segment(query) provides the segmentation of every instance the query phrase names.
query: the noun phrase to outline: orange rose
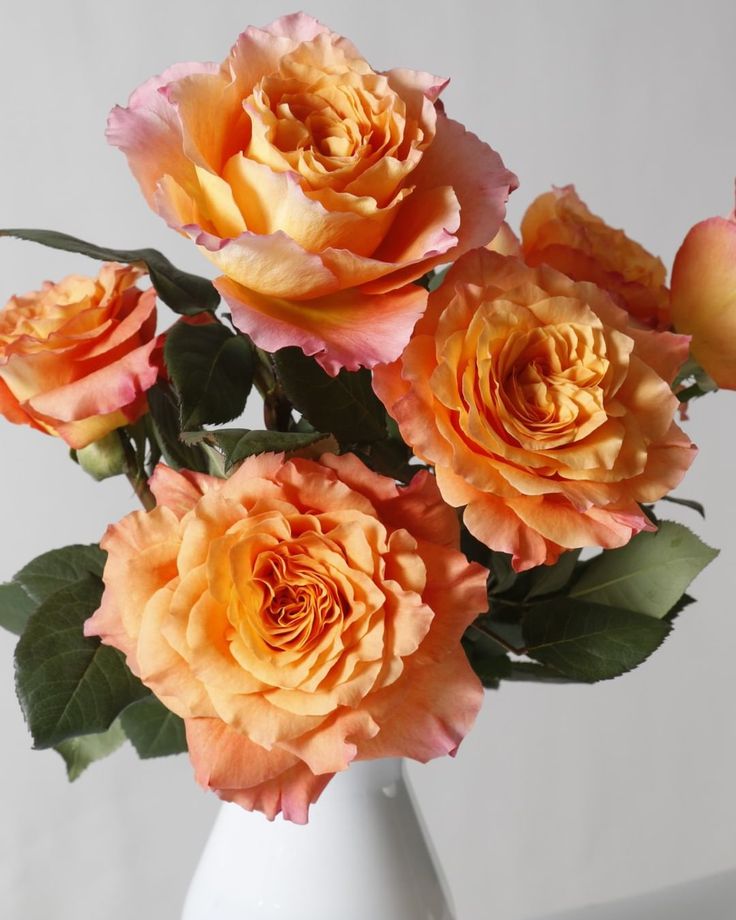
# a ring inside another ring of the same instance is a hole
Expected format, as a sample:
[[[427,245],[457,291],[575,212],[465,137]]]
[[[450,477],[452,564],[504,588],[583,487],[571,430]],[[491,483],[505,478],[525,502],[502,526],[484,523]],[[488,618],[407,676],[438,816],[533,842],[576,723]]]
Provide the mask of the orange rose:
[[[675,259],[672,276],[672,317],[674,328],[692,336],[691,350],[696,360],[721,388],[736,389],[736,224],[735,220],[716,217],[699,223],[690,230]]]
[[[485,570],[460,554],[457,515],[442,502],[432,476],[420,472],[406,489],[370,471],[354,455],[324,456],[317,462],[268,454],[248,459],[228,481],[159,466],[150,484],[160,505],[150,513],[136,512],[109,528],[101,545],[108,551],[102,606],[86,624],[86,635],[97,635],[126,654],[128,664],[167,706],[186,720],[189,749],[197,780],[227,800],[300,823],[333,774],[357,760],[406,755],[423,761],[455,750],[479,711],[483,691],[459,644],[465,627],[486,607]]]
[[[591,281],[614,295],[614,299],[638,321],[653,328],[668,327],[669,294],[665,286],[666,270],[662,262],[620,230],[611,228],[599,217],[591,213],[578,196],[573,186],[569,185],[540,195],[529,207],[521,223],[523,255],[527,264],[534,266],[544,263],[562,272],[575,281]]]
[[[108,139],[125,152],[150,206],[174,228],[189,236],[222,273],[215,285],[231,307],[234,323],[268,351],[295,345],[316,358],[330,374],[394,359],[401,351],[426,303],[426,291],[411,283],[434,266],[491,240],[504,217],[506,197],[517,182],[494,151],[434,106],[447,80],[404,69],[375,73],[351,43],[302,13],[281,18],[263,29],[247,28],[222,64],[179,64],[135,90],[127,107],[112,110]]]
[[[687,355],[688,338],[667,333],[656,333],[629,324],[629,318],[604,291],[589,283],[576,283],[545,265],[533,270],[514,258],[479,250],[456,263],[442,286],[430,296],[428,310],[399,361],[374,370],[374,388],[418,457],[434,465],[441,494],[453,506],[467,505],[464,518],[468,529],[487,546],[512,554],[516,570],[556,561],[562,550],[585,546],[620,547],[641,529],[652,529],[637,503],[658,500],[678,483],[694,457],[693,445],[671,420],[678,403],[668,386]]]
[[[145,391],[156,381],[157,369],[150,359],[155,346],[156,294],[153,288],[143,292],[134,285],[143,272],[130,266],[104,263],[97,278],[69,276],[57,284],[46,282],[41,290],[12,298],[0,313],[0,413],[13,423],[24,424],[64,439],[72,448],[80,449],[139,417],[146,409]]]

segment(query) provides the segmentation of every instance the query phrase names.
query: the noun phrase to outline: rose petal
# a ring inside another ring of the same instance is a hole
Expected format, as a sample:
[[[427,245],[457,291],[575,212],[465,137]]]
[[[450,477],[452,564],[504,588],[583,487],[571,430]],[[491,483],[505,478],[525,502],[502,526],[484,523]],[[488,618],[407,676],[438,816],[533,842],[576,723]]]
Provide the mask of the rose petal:
[[[399,355],[424,307],[427,295],[423,288],[414,284],[390,292],[382,297],[375,297],[357,290],[350,290],[306,301],[291,301],[266,297],[243,287],[226,277],[216,279],[215,286],[231,308],[235,325],[266,351],[273,352],[281,348],[296,345],[308,355],[313,355],[323,368],[334,377],[342,367],[352,370],[394,360]]]

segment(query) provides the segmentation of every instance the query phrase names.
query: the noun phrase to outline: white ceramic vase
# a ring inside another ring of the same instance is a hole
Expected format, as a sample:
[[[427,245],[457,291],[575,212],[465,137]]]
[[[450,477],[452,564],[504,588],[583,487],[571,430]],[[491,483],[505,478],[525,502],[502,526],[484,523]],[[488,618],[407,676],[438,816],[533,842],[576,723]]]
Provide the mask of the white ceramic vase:
[[[309,825],[297,826],[277,818],[274,823],[231,804],[223,805],[194,876],[185,903],[182,920],[414,920],[455,920],[451,901],[398,760],[385,760],[355,764],[334,778],[311,811]]]

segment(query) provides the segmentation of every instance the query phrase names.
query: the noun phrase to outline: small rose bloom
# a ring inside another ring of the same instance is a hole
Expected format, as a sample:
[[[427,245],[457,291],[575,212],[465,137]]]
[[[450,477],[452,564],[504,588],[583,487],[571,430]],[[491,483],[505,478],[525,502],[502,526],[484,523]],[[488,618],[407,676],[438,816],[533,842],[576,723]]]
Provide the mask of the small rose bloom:
[[[371,471],[352,455],[324,455],[319,462],[266,454],[248,459],[228,481],[159,466],[150,484],[159,504],[151,513],[135,512],[109,528],[101,545],[108,552],[102,605],[87,623],[84,631],[123,651],[131,668],[168,707],[186,720],[188,746],[198,782],[231,802],[300,823],[333,774],[356,760],[404,756],[424,761],[454,751],[472,725],[482,700],[482,689],[463,652],[459,639],[470,622],[487,608],[486,571],[458,552],[459,529],[456,513],[441,500],[432,476],[421,471],[405,489]]]
[[[103,265],[97,278],[70,275],[58,283],[46,282],[40,291],[13,297],[0,312],[0,413],[12,422],[29,426],[64,439],[72,448],[81,449],[119,427],[137,419],[146,409],[146,392],[156,380],[157,368],[151,357],[155,347],[156,293],[152,288],[142,292],[135,284],[144,273],[138,268],[108,262]]]
[[[517,182],[494,151],[434,106],[447,80],[407,69],[375,72],[351,43],[302,13],[281,18],[262,29],[250,27],[240,35],[224,64],[178,64],[135,90],[126,107],[112,110],[107,138],[124,152],[150,206],[174,228],[190,237],[223,274],[214,283],[231,308],[235,324],[267,352],[296,344],[332,374],[395,359],[405,344],[426,303],[426,290],[411,283],[428,270],[492,239],[504,217],[506,197]]]
[[[596,285],[575,282],[545,265],[534,269],[515,259],[480,249],[457,262],[441,287],[430,296],[428,309],[398,362],[374,369],[374,388],[417,456],[434,465],[439,489],[450,505],[465,506],[464,520],[470,532],[489,547],[512,554],[516,570],[555,562],[563,550],[586,546],[619,547],[650,525],[638,503],[656,501],[678,484],[694,457],[693,445],[672,420],[678,403],[669,386],[687,353],[688,337],[643,330]]]
[[[696,360],[721,388],[736,389],[736,222],[732,219],[716,217],[696,224],[688,233],[676,256],[672,276],[672,319],[675,329],[692,336],[691,351]]]
[[[663,262],[627,236],[623,230],[611,228],[599,217],[591,213],[571,185],[549,191],[535,199],[526,212],[521,224],[523,255],[528,265],[535,266],[544,263],[562,272],[575,281],[591,281],[612,294],[617,303],[641,323],[652,328],[665,329],[669,324],[669,294],[665,285],[666,271]]]

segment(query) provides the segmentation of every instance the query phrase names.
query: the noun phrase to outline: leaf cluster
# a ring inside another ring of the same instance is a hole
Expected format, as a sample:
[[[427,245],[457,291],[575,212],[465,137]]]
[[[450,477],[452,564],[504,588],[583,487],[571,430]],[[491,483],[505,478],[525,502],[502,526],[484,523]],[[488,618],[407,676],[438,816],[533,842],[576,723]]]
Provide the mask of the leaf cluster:
[[[616,677],[637,667],[662,644],[671,631],[675,616],[693,599],[685,592],[691,582],[718,553],[681,524],[663,520],[655,532],[642,532],[620,549],[604,551],[582,562],[578,551],[564,553],[556,565],[539,567],[523,573],[514,572],[508,556],[470,546],[472,552],[483,555],[492,575],[489,580],[489,612],[476,620],[464,639],[471,662],[486,685],[495,687],[501,679],[595,682]]]
[[[75,780],[89,764],[116,750],[128,738],[141,757],[163,756],[187,750],[183,721],[163,706],[130,670],[120,652],[83,633],[84,622],[98,609],[103,591],[102,573],[106,554],[96,545],[73,545],[42,554],[19,571],[10,582],[0,585],[0,625],[20,636],[15,653],[16,685],[18,697],[36,749],[54,748],[65,760],[69,779]]]

